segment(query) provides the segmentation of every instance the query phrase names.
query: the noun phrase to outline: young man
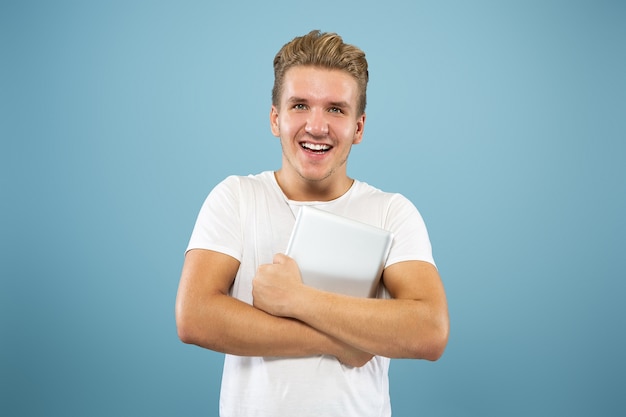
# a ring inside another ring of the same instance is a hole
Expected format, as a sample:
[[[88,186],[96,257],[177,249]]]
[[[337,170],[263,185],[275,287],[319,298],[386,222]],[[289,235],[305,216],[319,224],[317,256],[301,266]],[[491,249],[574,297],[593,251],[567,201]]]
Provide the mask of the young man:
[[[367,64],[363,51],[342,41],[340,36],[315,31],[286,43],[274,59],[275,80],[270,117],[271,132],[281,140],[283,156],[280,170],[247,177],[230,176],[212,190],[200,211],[185,258],[176,305],[177,332],[183,342],[226,353],[220,401],[220,416],[360,416],[391,416],[388,380],[389,358],[418,358],[437,361],[447,344],[449,324],[445,293],[432,256],[426,228],[416,208],[403,196],[381,191],[347,176],[346,165],[351,146],[361,142],[365,123],[366,88],[368,79]],[[297,263],[283,254],[298,212],[303,205],[310,205],[392,231],[395,238],[381,279],[384,285],[380,298],[358,298],[325,292],[303,285]]]

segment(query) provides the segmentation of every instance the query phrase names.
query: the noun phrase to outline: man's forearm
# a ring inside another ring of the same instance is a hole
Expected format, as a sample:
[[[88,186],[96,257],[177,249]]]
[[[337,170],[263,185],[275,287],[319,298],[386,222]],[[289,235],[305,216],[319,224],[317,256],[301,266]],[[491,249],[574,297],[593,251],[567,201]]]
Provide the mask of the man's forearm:
[[[383,276],[385,285],[394,299],[377,299],[352,297],[318,290],[302,283],[297,265],[294,260],[281,254],[276,254],[273,264],[264,265],[260,267],[253,283],[254,306],[276,316],[296,318],[316,329],[360,350],[378,355],[399,358],[418,358],[435,360],[440,357],[447,343],[448,333],[448,317],[445,296],[439,276],[433,265],[417,261],[394,264],[386,269]]]
[[[345,343],[373,354],[396,358],[415,358],[435,360],[440,356],[447,340],[447,323],[438,318],[429,304],[414,300],[392,299],[362,299],[312,290],[305,301],[298,303],[298,307],[290,315],[322,332],[338,338]]]
[[[296,319],[277,317],[270,315],[228,295],[215,295],[201,306],[178,306],[177,323],[180,337],[183,342],[196,345],[219,352],[243,356],[263,356],[302,357],[323,354],[335,356],[344,363],[353,366],[361,366],[372,356],[354,348],[335,338],[323,333]]]

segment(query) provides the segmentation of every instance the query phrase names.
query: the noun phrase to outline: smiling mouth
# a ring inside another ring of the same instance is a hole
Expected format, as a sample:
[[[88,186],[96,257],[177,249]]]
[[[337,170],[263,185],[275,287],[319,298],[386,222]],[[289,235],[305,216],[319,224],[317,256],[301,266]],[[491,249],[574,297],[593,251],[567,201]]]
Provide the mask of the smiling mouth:
[[[308,151],[321,154],[326,152],[333,148],[329,145],[315,143],[303,142],[299,144],[302,148]]]

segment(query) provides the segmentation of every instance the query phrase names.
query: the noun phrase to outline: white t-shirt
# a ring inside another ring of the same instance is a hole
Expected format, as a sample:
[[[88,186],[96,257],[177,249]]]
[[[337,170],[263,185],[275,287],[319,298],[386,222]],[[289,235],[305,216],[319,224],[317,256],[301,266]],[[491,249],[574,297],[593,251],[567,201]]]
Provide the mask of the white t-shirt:
[[[421,216],[412,203],[400,194],[385,193],[363,182],[355,181],[349,191],[337,199],[326,202],[300,202],[288,200],[276,182],[273,171],[247,177],[233,176],[227,178],[212,190],[200,211],[187,249],[207,249],[224,253],[240,261],[240,266],[231,290],[232,296],[252,305],[252,280],[259,265],[271,263],[275,253],[284,253],[299,209],[303,205],[310,205],[391,231],[394,238],[386,266],[402,261],[419,260],[434,263],[428,234]],[[220,400],[220,416],[225,417],[245,416],[274,417],[332,417],[382,417],[391,415],[388,375],[389,358],[376,356],[361,368],[345,367],[335,357],[325,355],[302,358],[243,357],[227,354],[225,359]],[[389,297],[383,287],[378,297]]]

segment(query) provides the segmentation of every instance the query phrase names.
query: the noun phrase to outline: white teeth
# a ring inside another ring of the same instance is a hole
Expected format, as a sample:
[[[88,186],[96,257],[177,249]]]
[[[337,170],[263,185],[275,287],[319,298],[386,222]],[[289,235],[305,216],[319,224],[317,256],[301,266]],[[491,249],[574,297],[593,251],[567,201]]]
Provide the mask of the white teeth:
[[[304,148],[315,151],[325,151],[331,148],[329,145],[322,144],[308,143],[303,143],[300,145]]]

